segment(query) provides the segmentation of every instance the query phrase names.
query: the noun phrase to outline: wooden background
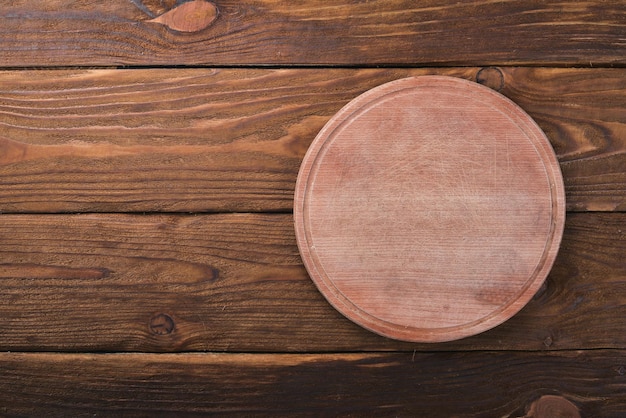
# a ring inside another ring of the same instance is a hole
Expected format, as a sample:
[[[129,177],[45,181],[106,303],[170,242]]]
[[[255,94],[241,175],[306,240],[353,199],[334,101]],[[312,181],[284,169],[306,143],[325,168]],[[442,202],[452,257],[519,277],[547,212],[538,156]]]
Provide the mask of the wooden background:
[[[328,0],[214,0],[218,17],[188,12],[174,0],[117,0],[98,2],[17,0],[0,8],[0,414],[4,416],[306,415],[321,416],[624,416],[626,401],[626,4],[620,0],[558,1]],[[384,339],[343,319],[320,295],[305,272],[296,247],[291,210],[297,170],[309,144],[329,118],[356,95],[387,81],[419,74],[446,74],[484,83],[512,99],[539,123],[557,152],[565,182],[568,213],[562,245],[555,266],[540,292],[517,316],[485,334],[445,344],[413,344]],[[167,12],[172,25],[149,22]]]

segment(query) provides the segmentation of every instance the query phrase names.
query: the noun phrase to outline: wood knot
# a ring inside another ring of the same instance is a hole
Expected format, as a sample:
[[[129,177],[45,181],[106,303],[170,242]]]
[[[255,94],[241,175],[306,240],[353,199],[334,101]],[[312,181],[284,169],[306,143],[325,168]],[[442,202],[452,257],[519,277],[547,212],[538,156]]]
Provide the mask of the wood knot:
[[[580,418],[580,414],[577,406],[567,399],[565,397],[553,395],[544,395],[534,402],[532,403],[526,416],[528,418]]]
[[[218,9],[214,4],[204,0],[194,0],[182,4],[147,22],[159,23],[175,31],[188,33],[201,31],[209,26],[217,19]]]
[[[553,338],[551,336],[547,336],[543,341],[544,346],[548,348],[553,345]]]
[[[149,324],[149,328],[152,333],[156,335],[166,335],[170,334],[174,331],[175,327],[175,323],[171,316],[164,313],[159,313],[152,317]]]
[[[505,83],[503,74],[499,68],[493,67],[485,67],[478,71],[476,75],[476,82],[477,82],[499,92],[503,89]]]

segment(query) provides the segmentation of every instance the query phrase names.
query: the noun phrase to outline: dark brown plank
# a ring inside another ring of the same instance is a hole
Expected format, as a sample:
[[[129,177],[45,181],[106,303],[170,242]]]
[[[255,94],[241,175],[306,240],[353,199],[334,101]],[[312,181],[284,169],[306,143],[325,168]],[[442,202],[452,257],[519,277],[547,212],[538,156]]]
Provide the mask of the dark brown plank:
[[[626,213],[584,213],[568,215],[561,251],[544,287],[524,309],[501,326],[480,335],[449,343],[420,345],[391,341],[358,327],[337,313],[321,296],[302,267],[295,242],[291,215],[96,215],[0,215],[0,350],[18,351],[218,351],[309,352],[379,350],[527,350],[595,348],[626,348],[626,334],[623,319],[626,315]]]
[[[264,65],[371,65],[375,64],[430,65],[542,64],[609,65],[626,63],[624,36],[626,25],[624,4],[620,1],[587,0],[572,6],[556,0],[538,2],[530,0],[498,2],[489,1],[455,2],[432,0],[416,2],[405,0],[370,2],[347,0],[330,4],[323,0],[300,1],[295,4],[268,0],[216,0],[217,19],[210,13],[202,17],[191,15],[193,30],[155,23],[152,19],[172,8],[174,1],[159,2],[154,0],[118,0],[94,3],[22,0],[5,5],[0,13],[0,66],[137,65]],[[177,21],[188,20],[182,15]]]
[[[343,105],[364,91],[391,80],[414,75],[441,74],[477,80],[502,91],[535,118],[547,134],[559,156],[565,178],[568,210],[626,210],[626,69],[610,69],[452,68],[448,69],[330,70],[120,70],[0,72],[0,212],[257,211],[291,211],[295,181],[302,157],[318,131]]]
[[[292,355],[250,354],[24,354],[0,353],[0,400],[4,415],[51,416],[88,416],[98,415],[133,416],[178,415],[294,416],[496,416],[527,417],[590,416],[621,417],[626,407],[625,351],[617,350],[539,353],[501,352]]]

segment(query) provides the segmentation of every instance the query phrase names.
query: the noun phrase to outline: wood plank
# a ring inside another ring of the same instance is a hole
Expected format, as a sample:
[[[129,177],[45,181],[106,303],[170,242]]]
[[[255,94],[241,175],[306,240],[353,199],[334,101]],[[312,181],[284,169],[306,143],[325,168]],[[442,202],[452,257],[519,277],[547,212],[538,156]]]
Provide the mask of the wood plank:
[[[89,416],[97,415],[134,416],[176,415],[205,416],[209,414],[245,416],[465,416],[558,417],[588,416],[619,417],[626,408],[625,352],[620,350],[537,353],[507,352],[278,355],[264,354],[86,354],[0,353],[0,403],[7,416]]]
[[[401,343],[378,336],[359,327],[337,313],[318,292],[304,270],[295,243],[292,216],[283,214],[179,215],[0,215],[0,351],[204,351],[321,352],[375,350],[552,350],[590,348],[626,348],[625,322],[626,312],[626,213],[584,213],[568,215],[561,251],[544,286],[522,311],[500,326],[482,334],[451,343],[431,344]]]
[[[468,2],[392,0],[372,3],[354,0],[346,0],[329,5],[325,0],[310,0],[286,3],[269,0],[215,0],[219,15],[179,17],[178,21],[193,20],[196,31],[159,24],[153,18],[173,8],[174,1],[159,2],[152,0],[119,0],[98,3],[22,0],[5,5],[0,13],[0,66],[178,65],[385,65],[497,65],[508,64],[613,65],[626,63],[624,36],[626,25],[624,4],[620,1],[590,0],[567,6],[556,0],[537,2],[530,0],[496,2],[485,0]]]
[[[430,69],[344,69],[248,70],[237,69],[38,71],[0,71],[0,212],[136,212],[291,211],[296,177],[303,155],[320,128],[346,103],[364,91],[394,79],[425,74],[451,75],[479,81],[499,90],[526,110],[543,128],[558,153],[565,179],[568,210],[626,210],[626,69],[434,68]]]

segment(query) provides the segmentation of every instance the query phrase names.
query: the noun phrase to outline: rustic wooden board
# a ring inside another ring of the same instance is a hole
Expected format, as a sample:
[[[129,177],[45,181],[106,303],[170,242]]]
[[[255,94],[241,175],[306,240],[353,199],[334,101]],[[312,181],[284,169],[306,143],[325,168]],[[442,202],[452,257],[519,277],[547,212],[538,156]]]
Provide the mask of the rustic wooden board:
[[[294,200],[294,220],[297,243],[306,269],[319,290],[338,311],[356,323],[383,336],[413,342],[444,342],[478,334],[503,323],[525,306],[542,285],[551,268],[559,248],[565,217],[565,193],[558,161],[545,134],[520,107],[488,87],[454,77],[424,76],[395,80],[365,92],[343,107],[322,129],[309,148],[299,171]]]
[[[496,89],[516,102],[539,123],[555,148],[564,172],[568,210],[626,210],[626,69],[450,68],[446,69],[299,69],[295,70],[185,69],[46,71],[0,71],[0,212],[291,211],[296,177],[302,157],[320,128],[346,103],[363,92],[388,81],[413,75],[442,74],[477,80]]]
[[[325,1],[221,0],[116,0],[102,2],[15,0],[0,8],[0,416],[262,416],[302,415],[319,416],[622,416],[626,408],[626,260],[626,138],[626,6],[623,1],[443,0]],[[360,93],[393,79],[424,74],[451,75],[483,83],[512,99],[538,122],[556,151],[565,180],[568,215],[561,250],[544,286],[519,314],[487,333],[450,343],[414,344],[385,339],[346,320],[326,302],[308,277],[297,250],[291,214],[297,171],[310,142],[332,115]]]
[[[137,416],[173,415],[204,416],[208,414],[246,416],[453,416],[491,416],[532,417],[583,416],[619,417],[626,408],[626,352],[619,350],[600,350],[585,352],[504,352],[282,355],[254,354],[23,354],[0,353],[0,402],[4,416],[91,416],[96,415]]]
[[[391,0],[377,3],[349,0],[329,4],[323,0],[280,2],[269,0],[216,0],[217,16],[207,12],[203,17],[191,16],[196,31],[155,23],[153,18],[171,9],[175,1],[137,0],[118,0],[97,3],[21,0],[5,5],[0,13],[0,66],[9,67],[25,66],[162,65],[232,65],[255,64],[292,65],[369,65],[392,64],[412,65],[455,64],[530,64],[609,65],[626,63],[623,37],[626,25],[624,4],[619,1],[590,0],[570,6],[555,0],[538,3],[531,0],[496,2],[484,0],[469,2]]]
[[[327,303],[309,279],[300,261],[295,241],[292,216],[284,214],[178,215],[0,215],[0,351],[77,351],[223,351],[304,352],[382,350],[491,350],[626,348],[626,261],[626,214],[615,213],[568,214],[562,246],[551,274],[537,296],[518,314],[500,326],[483,334],[451,343],[421,345],[396,342],[371,333],[345,319]]]

